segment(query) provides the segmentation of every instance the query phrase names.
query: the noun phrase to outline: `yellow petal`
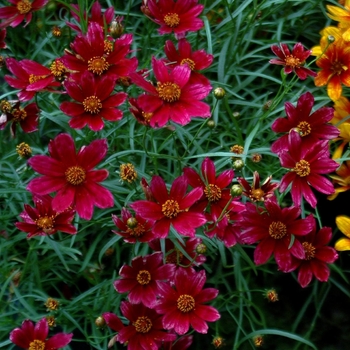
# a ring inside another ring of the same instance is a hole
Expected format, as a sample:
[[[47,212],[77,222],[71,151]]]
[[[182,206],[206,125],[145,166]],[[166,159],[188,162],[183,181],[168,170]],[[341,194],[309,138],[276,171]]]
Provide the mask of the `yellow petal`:
[[[350,239],[346,238],[341,238],[335,243],[335,247],[334,248],[338,251],[343,251],[350,250]]]
[[[348,237],[350,238],[350,218],[346,216],[342,215],[336,217],[336,224],[339,230]]]
[[[343,150],[346,144],[347,146],[347,143],[345,142],[343,143],[337,147],[337,148],[334,152],[332,158],[333,160],[337,160],[337,159],[341,158],[342,154],[343,154]]]

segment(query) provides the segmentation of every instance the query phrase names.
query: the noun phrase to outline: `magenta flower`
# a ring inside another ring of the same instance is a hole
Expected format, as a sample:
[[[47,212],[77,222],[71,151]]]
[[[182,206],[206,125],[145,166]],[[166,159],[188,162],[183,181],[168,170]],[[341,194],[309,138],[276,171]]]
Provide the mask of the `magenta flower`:
[[[57,193],[52,202],[52,208],[57,212],[61,212],[74,205],[79,216],[90,221],[93,213],[93,206],[95,205],[100,208],[105,208],[112,207],[114,203],[113,197],[110,191],[98,184],[108,177],[108,172],[106,169],[92,170],[106,155],[108,147],[105,139],[92,141],[89,145],[81,148],[77,154],[76,152],[73,138],[67,134],[59,134],[55,139],[50,141],[48,148],[50,156],[40,155],[36,155],[29,159],[28,164],[37,172],[44,176],[31,180],[26,189],[35,194],[43,195],[55,192]]]
[[[148,0],[147,3],[150,18],[156,23],[160,25],[159,34],[167,34],[174,32],[177,39],[184,37],[188,31],[199,31],[204,25],[203,21],[197,17],[203,11],[204,5],[199,5],[197,0],[159,0],[161,1],[153,0]]]
[[[203,50],[192,51],[192,48],[189,42],[185,39],[180,39],[178,42],[178,49],[177,51],[173,42],[169,40],[166,41],[165,46],[165,53],[172,68],[178,65],[187,65],[191,70],[191,74],[189,82],[191,84],[196,84],[211,85],[209,80],[203,75],[197,72],[209,67],[213,61],[213,55],[207,53]]]
[[[87,125],[92,131],[99,131],[103,129],[104,125],[103,119],[110,121],[116,121],[121,119],[123,115],[122,111],[116,108],[124,102],[127,96],[126,94],[122,92],[111,95],[114,89],[115,83],[115,79],[111,76],[106,75],[100,78],[96,77],[91,73],[87,71],[81,76],[79,81],[67,80],[64,84],[68,94],[79,103],[65,101],[60,106],[61,111],[70,116],[69,125],[73,128],[80,129]]]
[[[211,115],[209,105],[201,101],[209,94],[212,86],[200,84],[190,84],[189,81],[191,75],[191,71],[187,65],[177,66],[170,72],[163,61],[152,58],[152,66],[157,82],[156,86],[146,80],[136,73],[131,75],[131,78],[135,84],[143,88],[149,94],[144,94],[138,97],[138,106],[146,113],[151,113],[150,124],[153,127],[162,127],[170,120],[181,125],[186,125],[191,121],[191,117],[208,117]]]
[[[301,43],[296,43],[293,48],[291,53],[286,44],[281,43],[279,46],[275,45],[271,45],[271,49],[278,58],[276,59],[271,59],[268,63],[285,66],[284,71],[285,74],[289,74],[294,71],[301,80],[305,80],[309,76],[316,77],[317,73],[305,67],[304,68],[305,61],[311,54],[311,50],[305,50]]]
[[[160,286],[170,279],[172,279],[175,271],[175,265],[171,264],[163,264],[163,255],[161,252],[157,252],[144,257],[139,256],[133,259],[130,267],[129,265],[125,265],[120,269],[119,274],[122,278],[114,282],[115,289],[120,293],[128,292],[128,298],[131,303],[135,304],[142,303],[151,309],[156,304]]]
[[[131,323],[120,330],[117,336],[118,343],[127,344],[127,350],[155,350],[159,349],[158,343],[162,341],[174,341],[177,335],[165,332],[162,325],[162,316],[158,314],[155,310],[148,308],[142,304],[132,304],[128,302],[122,302],[120,307],[123,314]]]
[[[35,327],[32,321],[28,320],[23,321],[21,328],[15,328],[10,334],[10,341],[21,348],[26,349],[46,349],[55,350],[60,349],[64,347],[70,343],[74,333],[58,333],[54,335],[50,338],[46,339],[48,335],[49,329],[48,323],[46,318],[42,318],[37,322]]]
[[[40,236],[51,235],[59,231],[71,234],[76,234],[76,228],[71,223],[75,214],[75,210],[68,209],[59,213],[52,209],[52,197],[49,195],[42,196],[33,196],[34,208],[24,203],[24,210],[20,215],[23,221],[24,222],[16,222],[15,226],[20,230],[28,233],[27,238],[31,238],[35,236]]]
[[[312,281],[313,276],[321,282],[327,282],[329,278],[330,272],[328,265],[334,262],[339,257],[336,251],[333,247],[327,246],[332,238],[332,229],[329,227],[323,227],[316,234],[316,223],[314,218],[313,225],[313,230],[308,234],[302,237],[298,237],[305,251],[305,259],[294,259],[294,268],[298,268],[298,282],[304,289]]]
[[[183,175],[175,179],[168,194],[165,182],[160,176],[153,176],[151,181],[150,188],[153,196],[157,202],[146,200],[140,200],[133,203],[130,206],[137,214],[146,219],[155,221],[153,228],[153,232],[157,238],[166,238],[170,229],[170,224],[172,224],[176,231],[183,235],[193,237],[195,234],[195,229],[205,224],[206,220],[204,215],[201,213],[189,211],[189,208],[201,197],[203,192],[201,188],[197,188],[186,194],[188,183]]]
[[[300,259],[305,259],[305,253],[302,244],[296,239],[292,242],[292,235],[299,237],[310,233],[313,227],[313,218],[311,215],[304,219],[297,219],[301,213],[301,209],[297,207],[280,208],[275,199],[270,199],[264,202],[266,209],[258,208],[252,203],[246,203],[246,211],[242,213],[243,219],[240,223],[243,230],[241,236],[242,242],[246,244],[251,244],[259,242],[254,252],[254,261],[256,265],[265,264],[271,256],[273,254],[279,269],[284,272],[288,272],[292,270],[292,265],[291,255]]]
[[[175,273],[174,288],[167,284],[161,285],[161,296],[156,307],[157,312],[163,315],[163,325],[164,329],[174,330],[177,334],[182,335],[188,332],[190,325],[196,331],[200,333],[207,333],[208,329],[207,322],[214,322],[220,318],[220,314],[214,307],[203,304],[217,297],[219,290],[212,288],[203,289],[206,279],[205,271],[193,272],[193,270],[180,269]]]
[[[281,152],[279,156],[282,167],[291,169],[281,180],[279,191],[282,193],[286,191],[289,185],[292,184],[291,193],[293,201],[296,206],[300,206],[302,197],[314,208],[317,204],[317,200],[311,188],[312,187],[320,192],[328,195],[334,193],[334,187],[331,181],[325,178],[322,174],[327,174],[335,171],[339,165],[338,163],[329,158],[329,150],[328,141],[320,141],[314,144],[312,148],[307,147],[302,141],[301,136],[295,131],[290,131],[288,138],[289,142],[288,151]]]
[[[306,148],[312,148],[315,143],[320,140],[328,140],[336,138],[340,133],[338,128],[327,123],[333,118],[334,114],[333,108],[326,107],[322,107],[312,113],[312,108],[314,104],[314,97],[309,91],[299,97],[296,108],[289,102],[285,102],[285,110],[287,118],[277,118],[272,125],[272,130],[277,133],[286,133],[272,144],[271,148],[272,152],[279,154],[282,151],[288,149],[288,135],[291,130],[297,131],[302,138],[302,142],[304,143]]]
[[[13,4],[12,6],[5,6],[0,9],[0,19],[5,19],[1,24],[0,22],[0,27],[8,27],[6,26],[17,27],[24,19],[26,22],[25,27],[31,22],[32,18],[32,13],[39,10],[47,4],[48,0],[35,0],[32,2],[29,0],[7,0]]]

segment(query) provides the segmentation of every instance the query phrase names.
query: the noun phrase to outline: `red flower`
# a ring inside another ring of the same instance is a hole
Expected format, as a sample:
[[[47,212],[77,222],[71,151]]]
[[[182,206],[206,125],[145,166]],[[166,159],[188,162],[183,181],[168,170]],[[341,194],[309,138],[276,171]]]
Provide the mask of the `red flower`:
[[[69,344],[73,336],[73,333],[59,333],[54,335],[50,338],[46,340],[48,334],[49,328],[48,323],[45,317],[40,320],[35,325],[29,320],[23,321],[21,328],[17,328],[13,330],[10,334],[10,341],[21,348],[26,349],[48,349],[53,350],[60,349],[64,347]]]
[[[161,127],[171,120],[182,125],[186,125],[191,121],[191,117],[210,117],[210,106],[199,100],[204,99],[210,92],[212,86],[199,84],[189,84],[191,72],[187,65],[177,66],[169,73],[167,66],[163,61],[152,58],[152,67],[157,81],[157,87],[147,81],[137,74],[132,74],[131,77],[134,83],[150,93],[139,96],[138,100],[138,104],[145,113],[152,113],[150,123],[152,127],[156,126]]]
[[[67,80],[64,84],[68,94],[79,103],[65,101],[60,106],[61,111],[70,116],[69,125],[73,128],[80,129],[87,125],[94,131],[99,131],[103,129],[104,125],[103,119],[110,121],[116,121],[121,119],[123,115],[122,111],[115,108],[124,102],[127,96],[126,94],[122,92],[111,95],[115,85],[115,79],[111,76],[106,75],[100,78],[96,77],[91,73],[87,71],[81,76],[80,81]]]
[[[305,259],[304,247],[296,238],[293,243],[292,236],[302,236],[311,232],[313,219],[311,215],[304,219],[297,219],[301,212],[300,208],[294,207],[285,208],[281,209],[273,198],[264,202],[266,209],[258,208],[252,203],[246,203],[246,210],[243,214],[243,219],[240,225],[244,229],[241,235],[242,241],[247,244],[251,244],[259,242],[254,252],[254,260],[257,265],[266,263],[273,253],[280,271],[287,272],[291,271],[291,255],[300,259]]]
[[[194,237],[195,233],[195,229],[203,225],[206,221],[203,214],[187,210],[201,197],[203,192],[201,188],[197,188],[186,194],[187,182],[184,176],[177,177],[173,183],[169,195],[164,180],[159,176],[153,176],[149,187],[156,202],[145,200],[136,201],[129,206],[138,214],[146,219],[155,221],[153,228],[153,232],[157,238],[166,238],[170,229],[170,224],[172,224],[176,231],[182,235]]]
[[[129,98],[128,103],[129,101],[130,106],[129,110],[138,122],[143,125],[148,126],[150,125],[150,120],[153,114],[154,113],[145,113],[140,107],[138,103],[137,99],[133,98]]]
[[[289,132],[289,139],[288,152],[284,151],[279,155],[281,164],[283,167],[291,169],[281,180],[279,191],[282,193],[286,191],[287,187],[292,183],[291,192],[292,198],[295,205],[300,206],[302,197],[314,208],[317,204],[317,200],[310,186],[314,188],[321,193],[330,194],[334,193],[334,188],[333,183],[320,174],[327,174],[333,172],[338,168],[339,164],[331,159],[329,157],[328,141],[320,141],[314,144],[312,148],[307,147],[303,143],[300,135],[294,131]]]
[[[102,314],[103,318],[105,321],[108,327],[117,332],[119,332],[124,326],[122,322],[119,317],[112,313],[108,312]],[[117,335],[116,335],[109,341],[108,346],[108,348],[112,347],[115,343],[117,340]]]
[[[332,247],[327,246],[332,238],[332,229],[328,227],[323,227],[316,234],[316,223],[314,219],[313,224],[313,230],[307,235],[299,238],[300,241],[305,251],[305,259],[294,259],[294,268],[298,268],[298,282],[304,289],[311,281],[314,275],[319,281],[324,282],[328,281],[330,270],[327,264],[333,263],[338,257],[336,250]]]
[[[188,332],[190,325],[196,331],[200,333],[207,333],[208,327],[207,322],[214,322],[220,318],[220,314],[214,307],[203,304],[217,297],[219,290],[212,288],[203,289],[206,279],[205,271],[195,272],[183,269],[178,269],[175,275],[174,284],[174,288],[167,284],[161,285],[161,297],[159,303],[156,307],[157,312],[163,315],[163,325],[164,329],[174,330],[177,334],[182,335]]]
[[[175,271],[175,265],[171,264],[163,264],[163,255],[161,252],[157,252],[144,257],[139,256],[133,259],[130,267],[129,265],[125,265],[120,269],[119,274],[122,278],[114,282],[115,289],[120,293],[129,292],[128,297],[129,301],[134,304],[142,303],[146,306],[152,308],[156,304],[160,286],[165,283],[165,280],[172,279]]]
[[[205,25],[201,19],[197,18],[203,10],[204,5],[199,5],[197,0],[177,0],[176,2],[173,0],[149,0],[147,3],[151,19],[161,27],[158,30],[161,35],[173,32],[178,39],[185,36],[187,31],[198,31]]]
[[[0,24],[0,27],[8,27],[6,26],[16,27],[25,19],[26,23],[24,27],[28,25],[31,21],[32,17],[32,13],[39,10],[47,4],[48,0],[35,0],[32,2],[28,0],[8,0],[14,5],[10,6],[7,6],[0,8],[0,19],[5,19],[5,21]]]
[[[91,22],[86,35],[80,34],[75,38],[74,42],[70,45],[74,53],[66,51],[61,60],[66,67],[75,72],[79,72],[79,76],[87,70],[97,76],[106,75],[113,76],[115,80],[121,77],[128,77],[130,73],[135,72],[138,63],[136,57],[128,59],[124,57],[130,52],[130,46],[133,40],[131,34],[126,34],[114,41],[105,40],[103,28],[97,23]]]
[[[327,124],[334,116],[334,112],[333,108],[325,107],[320,108],[311,114],[311,112],[314,102],[314,97],[309,91],[299,97],[296,108],[289,102],[285,102],[285,110],[287,118],[277,118],[272,125],[272,130],[277,133],[282,132],[286,134],[274,142],[271,147],[272,152],[277,153],[288,149],[288,135],[291,130],[297,131],[302,138],[303,142],[307,148],[312,148],[315,143],[320,140],[327,139],[327,140],[336,138],[339,134],[339,129],[334,126]]]
[[[142,304],[133,305],[127,302],[122,302],[120,307],[123,314],[131,323],[120,330],[117,336],[118,341],[123,344],[127,343],[127,350],[157,350],[159,347],[157,342],[166,341],[173,341],[176,339],[176,335],[165,332],[162,325],[162,316],[158,314],[155,310],[148,308]]]
[[[281,43],[279,46],[275,45],[271,45],[271,49],[276,56],[278,56],[278,59],[271,59],[268,63],[274,64],[281,65],[285,66],[284,71],[285,74],[290,74],[293,70],[301,80],[305,80],[309,75],[314,77],[318,74],[307,68],[303,67],[305,61],[311,54],[311,50],[305,50],[302,44],[300,43],[295,44],[291,52],[286,44]]]
[[[5,75],[5,79],[8,84],[12,87],[17,89],[21,89],[18,95],[20,101],[27,101],[33,98],[36,92],[42,91],[46,89],[49,91],[55,91],[51,88],[56,87],[61,85],[60,83],[55,81],[55,77],[52,73],[51,70],[34,61],[26,59],[17,62],[14,58],[6,58],[6,65],[8,69],[16,78],[12,77],[8,75]]]
[[[45,176],[31,180],[26,189],[35,194],[43,195],[54,192],[58,192],[52,202],[52,209],[60,213],[75,204],[78,215],[87,220],[92,218],[94,204],[100,208],[105,208],[112,207],[114,204],[112,193],[97,183],[105,180],[108,176],[108,172],[106,169],[92,170],[104,157],[107,152],[107,143],[105,139],[93,141],[87,146],[81,148],[77,154],[76,152],[73,138],[67,134],[60,134],[53,140],[51,140],[48,147],[50,156],[38,155],[29,159],[28,164],[37,172]]]
[[[85,11],[83,16],[84,20],[88,25],[91,23],[95,23],[99,24],[102,29],[106,25],[108,27],[113,20],[114,16],[114,7],[109,7],[102,15],[102,8],[98,1],[95,1],[91,8],[91,14],[88,18]],[[81,19],[79,15],[81,10],[77,4],[71,4],[73,9],[71,12],[72,17],[80,24]],[[77,25],[70,22],[65,22],[69,27],[78,32],[81,32],[81,28]]]
[[[5,41],[6,33],[6,29],[0,29],[0,49],[4,49],[7,48],[6,42]]]
[[[155,237],[151,229],[153,225],[153,221],[148,221],[138,215],[134,217],[126,208],[122,208],[121,215],[121,220],[115,215],[112,214],[112,220],[119,230],[111,230],[116,234],[120,235],[124,237],[124,241],[130,243],[136,243],[137,241],[145,243],[150,241],[154,239]]]
[[[3,114],[5,116],[4,121],[0,121],[0,130],[6,127],[7,122],[11,122],[11,132],[14,137],[16,134],[16,127],[18,123],[25,133],[30,133],[38,130],[39,112],[40,112],[36,104],[37,103],[31,103],[24,107],[25,108],[20,107],[20,102],[18,101],[11,109]]]
[[[20,230],[28,233],[27,237],[28,239],[35,236],[40,236],[51,235],[59,231],[71,234],[76,234],[76,228],[71,223],[75,214],[74,210],[69,209],[59,213],[52,209],[52,197],[49,195],[42,196],[33,196],[34,208],[24,203],[24,210],[20,215],[23,221],[24,222],[16,222],[15,226]]]
[[[193,339],[193,335],[186,335],[179,338],[175,340],[177,341],[169,342],[163,342],[163,346],[162,349],[165,350],[186,350],[192,345]]]
[[[174,44],[171,40],[166,41],[165,48],[165,53],[169,61],[171,67],[179,65],[187,65],[191,70],[191,74],[189,82],[191,84],[197,84],[210,85],[210,81],[203,75],[196,71],[202,70],[208,68],[211,64],[213,60],[213,55],[207,53],[203,50],[198,50],[193,52],[190,43],[185,39],[180,39],[178,43],[178,52],[176,49]]]

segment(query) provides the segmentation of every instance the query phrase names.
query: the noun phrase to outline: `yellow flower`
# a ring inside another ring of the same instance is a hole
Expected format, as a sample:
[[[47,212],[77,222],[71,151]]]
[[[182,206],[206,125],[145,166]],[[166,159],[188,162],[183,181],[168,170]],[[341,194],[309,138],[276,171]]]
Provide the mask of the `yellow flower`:
[[[331,121],[333,125],[338,123],[349,116],[350,114],[350,102],[346,97],[342,96],[338,99],[338,100],[334,102],[334,116]],[[350,118],[343,122],[345,123],[346,122],[350,122]]]
[[[345,41],[350,41],[350,0],[346,0],[344,4],[344,8],[340,8],[342,7],[328,5],[326,6],[329,13],[327,13],[328,17],[338,22],[339,22],[339,27],[343,32],[342,36]]]
[[[335,249],[338,251],[343,251],[350,250],[350,218],[346,216],[337,216],[336,219],[336,224],[339,230],[349,238],[342,237],[335,244]]]
[[[339,187],[335,187],[335,192],[331,195],[327,197],[328,200],[332,200],[336,198],[337,197],[339,193],[344,192],[350,190],[350,161],[346,161],[345,163],[341,164],[341,166],[337,169],[336,174],[338,175],[330,175],[330,176],[335,184],[339,185]]]
[[[329,36],[334,37],[335,41],[334,42],[338,41],[337,40],[342,38],[342,36],[343,32],[338,28],[333,26],[329,26],[325,28],[320,32],[321,37],[320,41],[320,45],[312,47],[311,51],[312,51],[311,55],[316,56],[321,56],[321,55],[325,50],[330,43],[329,40]]]

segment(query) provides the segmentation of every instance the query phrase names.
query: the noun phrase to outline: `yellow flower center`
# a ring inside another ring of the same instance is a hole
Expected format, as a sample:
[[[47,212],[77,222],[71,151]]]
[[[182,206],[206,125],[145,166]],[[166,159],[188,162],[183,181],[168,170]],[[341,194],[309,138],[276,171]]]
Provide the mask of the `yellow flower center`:
[[[33,340],[35,341],[30,342],[28,350],[45,350],[45,342],[44,342],[40,340]]]
[[[178,202],[174,200],[168,200],[163,204],[162,205],[162,212],[166,217],[171,218],[175,218],[178,214],[180,212],[180,208]]]
[[[73,167],[69,167],[65,172],[65,175],[67,182],[75,186],[78,185],[79,185],[84,182],[86,177],[86,173],[84,169],[82,167],[78,166],[71,166]]]
[[[104,57],[97,56],[88,60],[88,70],[94,73],[95,74],[100,75],[109,68],[109,64]]]
[[[104,52],[106,55],[110,54],[113,50],[113,44],[112,42],[108,40],[104,40]]]
[[[147,333],[151,330],[152,326],[152,322],[151,321],[148,317],[144,316],[140,316],[133,324],[133,327],[134,325],[136,331],[140,333]]]
[[[331,66],[331,71],[332,69],[333,74],[339,75],[343,73],[343,71],[345,71],[349,68],[345,65],[341,63],[343,62],[338,61],[334,61]]]
[[[3,112],[10,112],[12,108],[12,107],[11,103],[5,100],[2,100],[0,103],[0,110]]]
[[[136,227],[130,228],[129,226],[126,231],[130,236],[135,237],[137,238],[142,236],[144,234],[145,230],[144,226],[142,224],[138,223],[137,223]]]
[[[140,270],[138,274],[137,275],[136,279],[139,284],[144,285],[148,285],[151,280],[151,274],[146,270]]]
[[[299,132],[300,136],[304,137],[310,134],[312,129],[309,123],[305,121],[301,121],[297,126],[297,128]]]
[[[183,254],[177,249],[174,249],[171,253],[166,256],[166,263],[170,264],[174,264],[179,265],[181,262],[183,258]]]
[[[100,111],[102,107],[102,105],[101,101],[98,97],[94,96],[88,96],[90,97],[86,97],[83,102],[84,110],[92,114],[98,114]]]
[[[177,300],[177,307],[181,312],[185,313],[189,312],[195,308],[195,300],[192,296],[185,294],[181,294]]]
[[[50,66],[51,73],[56,77],[59,78],[66,72],[66,68],[65,67],[61,61],[57,59],[53,62],[52,63]]]
[[[157,84],[157,88],[156,89],[161,99],[166,102],[173,102],[178,101],[181,95],[181,90],[179,86],[177,84],[169,82],[163,83],[158,82]]]
[[[30,74],[29,77],[29,83],[31,84],[43,79],[47,77],[46,75],[38,76],[39,75]]]
[[[146,112],[142,111],[142,115],[144,119],[147,123],[149,123],[153,115],[154,114],[150,112]]]
[[[204,192],[209,201],[212,202],[218,201],[221,197],[222,196],[221,191],[221,190],[217,185],[213,184],[210,184],[205,187]]]
[[[285,224],[279,221],[274,221],[270,224],[269,229],[269,234],[272,238],[276,239],[280,239],[284,237],[287,233],[287,229]]]
[[[25,110],[21,108],[17,108],[12,111],[13,118],[15,122],[19,122],[23,120],[27,117],[27,114]]]
[[[164,21],[166,25],[172,28],[177,27],[179,25],[180,21],[180,19],[177,13],[168,13],[168,14],[164,16]]]
[[[314,258],[315,256],[316,249],[311,243],[307,242],[303,242],[302,244],[305,252],[305,260],[310,260]]]
[[[307,176],[309,175],[311,171],[310,168],[310,163],[305,160],[300,160],[300,161],[296,163],[295,168],[294,166],[293,171],[295,171],[298,176],[303,177]]]
[[[253,189],[251,192],[250,198],[255,201],[261,201],[263,197],[265,194],[265,192],[260,188],[256,189]]]
[[[35,222],[37,226],[41,228],[45,233],[51,233],[53,230],[55,222],[53,216],[50,217],[46,216],[42,216],[44,217],[39,217]]]
[[[192,60],[188,58],[185,58],[184,60],[183,58],[180,64],[182,65],[187,64],[188,66],[191,70],[192,71],[194,70],[195,66],[195,62]]]
[[[32,6],[29,0],[22,0],[17,3],[17,10],[18,10],[20,14],[25,14],[31,11]]]
[[[300,59],[294,56],[290,55],[288,56],[286,56],[285,60],[286,66],[289,66],[293,68],[299,67],[301,64],[300,60],[298,60]]]

